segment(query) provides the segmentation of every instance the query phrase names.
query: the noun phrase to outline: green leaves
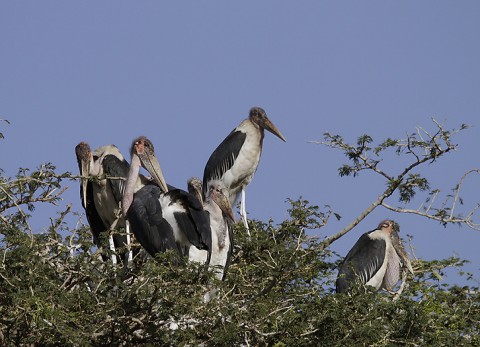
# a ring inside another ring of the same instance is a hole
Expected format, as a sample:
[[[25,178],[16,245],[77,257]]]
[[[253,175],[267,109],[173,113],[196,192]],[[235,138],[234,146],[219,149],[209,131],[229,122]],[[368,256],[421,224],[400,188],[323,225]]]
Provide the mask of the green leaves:
[[[399,191],[400,196],[399,201],[404,203],[408,203],[414,198],[417,191],[428,191],[430,188],[429,183],[426,178],[421,177],[420,174],[408,174],[406,178],[399,184],[397,188]]]
[[[2,225],[3,241],[0,248],[0,328],[7,344],[27,343],[74,345],[151,344],[184,345],[239,345],[247,341],[251,345],[343,346],[348,345],[420,345],[428,341],[436,345],[476,343],[479,338],[473,333],[480,320],[478,289],[474,286],[461,288],[445,286],[443,269],[453,266],[461,270],[464,263],[456,258],[431,262],[421,261],[414,262],[416,277],[411,279],[398,300],[394,301],[389,293],[379,292],[359,285],[349,294],[332,294],[338,258],[329,248],[324,248],[316,237],[310,236],[308,230],[319,230],[331,212],[328,206],[324,212],[304,199],[290,200],[289,218],[277,226],[270,222],[250,221],[251,239],[247,238],[243,225],[236,226],[234,256],[225,282],[218,281],[201,266],[194,264],[177,265],[173,254],[159,254],[158,259],[136,259],[129,271],[101,261],[97,253],[91,251],[91,237],[87,228],[70,229],[65,237],[54,230],[31,237],[20,231],[7,233]],[[52,225],[62,225],[63,212]],[[207,292],[214,298],[204,303]],[[473,282],[466,273],[466,282]]]
[[[469,127],[462,123],[459,129],[447,130],[433,118],[434,130],[430,132],[418,126],[416,131],[407,135],[405,139],[398,139],[389,137],[375,145],[373,137],[366,134],[359,136],[354,144],[347,143],[342,136],[324,133],[324,142],[313,142],[342,151],[348,162],[338,168],[339,177],[350,176],[357,177],[361,171],[372,173],[385,182],[386,188],[378,192],[378,198],[369,206],[351,223],[338,233],[330,237],[327,244],[329,244],[345,234],[379,206],[398,213],[412,213],[438,221],[444,225],[451,223],[459,224],[464,223],[473,228],[480,229],[480,225],[473,221],[478,209],[476,205],[471,207],[464,213],[457,212],[457,205],[463,205],[463,200],[459,193],[464,179],[470,174],[480,172],[473,169],[464,174],[449,194],[443,196],[444,201],[438,201],[443,190],[436,187],[432,188],[427,177],[423,177],[420,171],[424,166],[435,162],[457,147],[452,138]],[[393,194],[398,194],[398,200],[403,206],[397,207],[389,205],[388,201]],[[414,200],[423,198],[424,202],[415,205],[421,207],[407,208]],[[395,159],[386,157],[390,150],[394,151]]]
[[[421,171],[422,165],[437,161],[456,146],[450,140],[458,131],[445,129],[435,121],[436,129],[432,135],[420,128],[405,139],[388,138],[376,144],[372,136],[362,135],[351,145],[340,136],[325,133],[325,145],[341,150],[347,161],[339,169],[340,176],[357,176],[363,170],[379,178],[379,197],[338,234],[326,235],[325,228],[332,216],[341,221],[341,216],[328,205],[318,206],[304,199],[289,199],[288,218],[279,223],[250,220],[251,239],[242,224],[235,226],[233,255],[226,280],[220,282],[203,265],[178,263],[176,255],[170,252],[159,254],[155,259],[139,255],[127,269],[102,261],[98,250],[94,248],[89,228],[82,223],[83,216],[71,211],[69,205],[60,210],[48,227],[35,225],[34,230],[47,230],[41,234],[34,234],[29,224],[38,204],[57,204],[73,177],[68,173],[57,174],[53,165],[45,164],[34,170],[20,169],[15,178],[0,177],[0,345],[166,345],[355,346],[470,346],[480,345],[480,301],[478,283],[473,275],[462,271],[465,262],[457,258],[429,261],[413,260],[415,275],[410,275],[402,292],[395,295],[358,284],[349,294],[333,294],[337,265],[341,260],[332,247],[333,242],[347,233],[378,206],[400,213],[413,213],[445,223],[469,224],[471,220],[453,212],[463,202],[459,194],[464,178],[478,170],[467,172],[447,197],[455,204],[435,203],[443,190],[433,187]],[[390,206],[385,202],[395,194],[402,207],[425,195],[425,202],[417,211]],[[459,271],[463,287],[447,284],[447,271],[453,268]],[[79,221],[73,225],[66,223],[73,215]],[[389,154],[395,157],[392,165]]]

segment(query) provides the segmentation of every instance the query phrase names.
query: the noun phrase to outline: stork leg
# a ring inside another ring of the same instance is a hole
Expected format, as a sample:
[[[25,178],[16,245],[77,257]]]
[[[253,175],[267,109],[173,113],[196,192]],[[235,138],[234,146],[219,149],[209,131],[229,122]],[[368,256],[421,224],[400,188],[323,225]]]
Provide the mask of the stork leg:
[[[117,217],[110,227],[109,234],[110,232],[109,239],[109,248],[112,252],[112,261],[113,265],[116,265],[117,264],[117,260],[115,252],[115,246],[113,237],[112,233],[115,232],[114,230],[120,218],[119,211],[122,211],[117,209],[116,214]]]
[[[112,252],[112,262],[114,266],[115,264],[116,266],[117,262],[115,251],[115,247],[113,237],[113,235],[110,235],[109,238],[109,247]]]
[[[247,218],[247,216],[245,204],[245,190],[246,189],[242,188],[241,195],[240,214],[241,217],[246,229],[248,237],[250,237],[250,233]]]
[[[131,263],[133,257],[133,253],[131,247],[131,238],[129,222],[127,220],[126,223],[126,237],[128,253],[127,264]]]

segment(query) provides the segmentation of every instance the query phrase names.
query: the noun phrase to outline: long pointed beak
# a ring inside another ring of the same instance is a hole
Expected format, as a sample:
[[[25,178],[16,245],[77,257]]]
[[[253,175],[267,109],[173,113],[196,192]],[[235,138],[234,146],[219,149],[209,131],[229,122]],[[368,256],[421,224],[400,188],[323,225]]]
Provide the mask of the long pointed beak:
[[[215,202],[220,208],[222,210],[223,214],[229,217],[233,220],[234,220],[234,216],[232,208],[229,200],[224,194],[220,193],[214,195],[213,198]]]
[[[202,182],[197,178],[193,178],[193,177],[188,180],[187,184],[189,193],[194,195],[201,204],[203,205],[202,186]]]
[[[414,273],[410,260],[402,242],[401,241],[396,230],[394,229],[393,228],[390,235],[392,240],[392,244],[395,250],[399,256],[404,265],[405,265],[411,274],[415,274]]]
[[[155,181],[159,186],[164,193],[168,192],[168,188],[159,163],[155,153],[149,154],[146,150],[143,154],[139,155],[141,161],[144,168],[148,171]]]
[[[267,118],[263,124],[262,124],[264,128],[270,132],[275,135],[283,141],[286,142],[286,140],[285,138],[275,125]]]
[[[81,162],[81,172],[82,196],[83,200],[82,198],[83,207],[86,208],[87,202],[87,190],[88,180],[90,169],[90,161],[86,159],[82,159]]]

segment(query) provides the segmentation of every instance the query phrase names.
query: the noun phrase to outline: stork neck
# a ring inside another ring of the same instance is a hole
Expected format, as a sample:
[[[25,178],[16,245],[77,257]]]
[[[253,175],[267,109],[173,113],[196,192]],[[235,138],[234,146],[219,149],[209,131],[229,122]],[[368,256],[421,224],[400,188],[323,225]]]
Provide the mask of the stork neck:
[[[247,134],[247,137],[251,137],[251,140],[256,142],[258,138],[258,143],[260,146],[260,152],[263,142],[265,130],[258,124],[249,119],[245,119],[235,130],[239,131],[243,132]]]
[[[90,157],[89,162],[90,167],[89,172],[88,174],[92,176],[99,176],[101,173],[101,165],[102,158],[98,158],[95,162],[92,157]]]
[[[135,191],[136,184],[139,174],[140,165],[140,160],[137,155],[133,155],[132,158],[129,171],[123,196],[122,201],[122,211],[124,215],[126,215],[131,204],[132,204]]]
[[[259,128],[260,134],[260,138],[259,142],[260,144],[260,150],[261,152],[262,148],[265,132],[263,128]]]

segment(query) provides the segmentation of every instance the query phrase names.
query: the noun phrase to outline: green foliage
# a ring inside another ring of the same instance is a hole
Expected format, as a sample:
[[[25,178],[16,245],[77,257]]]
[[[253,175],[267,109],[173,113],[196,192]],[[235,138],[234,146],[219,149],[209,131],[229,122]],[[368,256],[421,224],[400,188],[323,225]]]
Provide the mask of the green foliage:
[[[467,214],[454,213],[456,205],[463,205],[463,200],[460,195],[460,191],[463,181],[469,174],[480,173],[476,168],[467,172],[455,186],[450,194],[445,195],[443,203],[437,206],[433,203],[442,191],[438,188],[432,188],[428,179],[419,171],[423,164],[430,164],[445,156],[458,146],[451,139],[460,132],[469,129],[467,125],[461,124],[459,129],[446,130],[443,125],[433,119],[436,128],[434,132],[429,132],[422,128],[417,128],[416,132],[408,134],[405,139],[393,139],[389,137],[375,145],[372,137],[368,135],[359,136],[355,145],[347,143],[340,135],[333,135],[328,132],[324,133],[324,142],[314,142],[342,151],[348,162],[338,167],[338,172],[341,177],[350,176],[357,177],[361,171],[371,172],[385,181],[387,188],[379,194],[379,198],[358,217],[356,221],[337,235],[331,238],[330,242],[341,237],[376,208],[382,206],[394,212],[412,213],[438,221],[445,226],[449,223],[465,224],[477,230],[480,226],[472,220],[478,208],[473,206]],[[403,205],[409,204],[419,195],[425,199],[421,205],[421,209],[408,209],[404,207],[395,207],[387,203],[387,199],[394,194],[398,194],[398,201]],[[401,157],[404,168],[398,169],[398,165],[387,165],[379,155],[387,155],[390,149],[396,156]]]
[[[341,219],[328,205],[320,208],[303,199],[289,200],[288,218],[277,225],[273,222],[250,221],[251,239],[242,225],[235,225],[235,246],[226,281],[219,281],[202,265],[177,263],[174,253],[159,254],[156,259],[139,255],[127,269],[102,261],[98,250],[94,249],[89,228],[80,222],[73,226],[65,222],[76,215],[66,206],[41,235],[33,233],[29,222],[37,204],[57,204],[71,174],[56,174],[52,164],[46,164],[33,171],[21,168],[15,178],[0,177],[0,345],[21,345],[97,346],[114,345],[300,346],[480,346],[480,305],[479,288],[472,275],[461,271],[465,261],[455,258],[427,262],[419,260],[412,262],[416,275],[409,277],[404,289],[394,294],[356,285],[349,294],[333,294],[337,265],[341,260],[330,248],[331,243],[346,233],[348,228],[333,237],[322,233],[331,216]],[[328,135],[331,146],[342,149],[351,162],[340,169],[340,175],[355,175],[362,170],[369,170],[381,175],[388,184],[382,200],[397,191],[401,202],[408,204],[418,191],[426,191],[432,201],[439,191],[430,188],[428,180],[412,170],[419,165],[437,159],[455,146],[450,143],[450,133],[441,129],[433,139],[427,140],[410,135],[407,142],[388,138],[375,147],[369,135],[360,136],[354,145],[348,145],[339,135]],[[397,155],[408,154],[414,161],[400,173],[393,176],[379,169],[381,159],[376,157],[390,149]],[[457,268],[465,286],[448,285],[443,279],[445,268]],[[447,224],[451,209],[444,207],[431,210]]]
[[[417,191],[427,191],[431,188],[427,179],[420,176],[420,174],[408,174],[404,180],[397,187],[399,191],[400,196],[399,200],[402,202],[407,203],[411,201],[414,197]]]
[[[478,288],[472,286],[463,288],[446,286],[440,280],[444,267],[464,265],[457,259],[415,263],[416,275],[396,301],[390,293],[378,292],[359,286],[350,294],[332,294],[338,258],[316,238],[308,236],[306,230],[322,227],[329,212],[321,212],[304,200],[290,201],[289,218],[277,226],[256,221],[250,223],[252,238],[248,239],[242,225],[235,226],[236,245],[227,280],[221,283],[202,267],[194,264],[175,265],[173,254],[161,254],[156,261],[137,259],[132,267],[126,270],[101,261],[98,253],[92,253],[91,237],[87,228],[70,229],[63,221],[69,210],[59,216],[45,234],[25,234],[25,218],[1,225],[0,270],[0,329],[3,343],[9,345],[124,345],[141,344],[164,345],[249,345],[303,346],[320,345],[324,346],[459,345],[474,345],[480,343],[478,335],[480,316]],[[206,304],[203,297],[210,292],[214,298]]]

